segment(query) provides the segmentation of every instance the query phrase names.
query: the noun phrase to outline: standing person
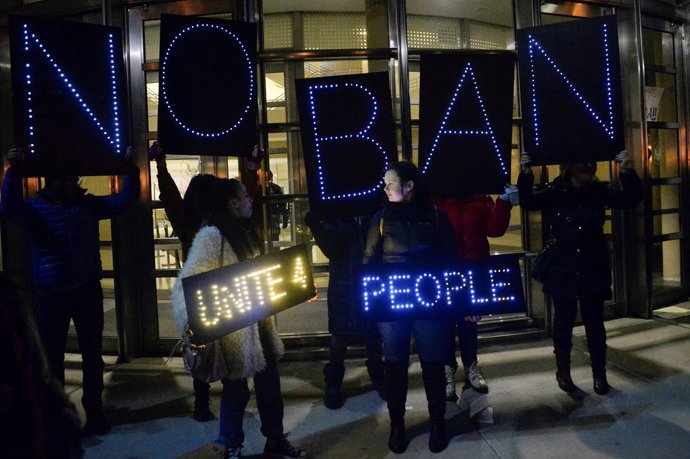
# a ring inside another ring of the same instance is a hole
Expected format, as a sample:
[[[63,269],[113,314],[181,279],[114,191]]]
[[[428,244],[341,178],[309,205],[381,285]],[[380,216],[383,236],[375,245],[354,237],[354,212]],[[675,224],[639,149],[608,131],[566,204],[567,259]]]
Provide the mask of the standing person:
[[[449,197],[451,198],[433,197],[431,202],[446,212],[451,223],[459,258],[468,260],[487,259],[491,256],[488,237],[502,237],[508,228],[513,201],[517,201],[517,188],[507,185],[504,193],[495,201],[488,195],[475,195],[465,198]],[[478,368],[478,324],[479,316],[470,316],[463,320],[451,322],[449,328],[449,346],[444,360],[446,381],[446,400],[451,401],[457,400],[455,377],[458,366],[455,354],[455,335],[459,338],[461,359],[463,364],[465,379],[474,390],[481,393],[488,393],[488,387]]]
[[[643,195],[641,183],[625,150],[614,157],[620,168],[620,183],[623,189],[617,190],[595,179],[596,163],[571,163],[564,166],[561,173],[547,188],[540,191],[533,191],[534,178],[530,167],[531,159],[526,153],[521,156],[522,171],[518,180],[520,206],[528,210],[542,210],[551,227],[551,233],[556,239],[555,252],[543,285],[543,291],[553,297],[554,311],[554,330],[553,339],[557,368],[556,377],[559,387],[565,392],[574,392],[576,388],[570,373],[570,358],[572,342],[572,333],[579,301],[581,314],[585,329],[593,376],[593,389],[598,394],[607,394],[610,388],[606,376],[606,333],[603,321],[604,300],[612,298],[610,266],[607,241],[603,231],[605,219],[605,206],[617,209],[632,209],[641,202]]]
[[[245,409],[250,395],[246,378],[252,377],[261,421],[261,431],[267,439],[263,453],[300,458],[309,457],[306,453],[291,444],[283,430],[283,420],[284,408],[280,386],[280,380],[276,363],[283,353],[283,345],[276,329],[275,317],[270,317],[223,337],[211,344],[219,346],[228,371],[228,375],[221,380],[223,385],[220,410],[220,430],[218,442],[224,446],[226,458],[240,458],[244,435],[242,426]],[[195,236],[187,258],[172,290],[173,309],[180,332],[190,333],[182,283],[183,278],[259,256],[261,252],[262,242],[253,230],[250,220],[252,212],[252,203],[243,184],[235,179],[216,179],[219,185],[208,188],[209,193],[193,197],[188,190],[185,196],[185,202],[191,199],[205,199],[209,206],[210,214]]]
[[[271,205],[271,233],[273,241],[278,241],[280,237],[281,229],[286,229],[289,221],[289,209],[287,203],[275,203]],[[284,194],[282,188],[273,181],[274,177],[272,171],[266,170],[266,176],[269,196],[275,196]]]
[[[384,180],[388,203],[372,219],[366,242],[363,260],[364,264],[376,262],[390,263],[437,260],[449,258],[455,253],[451,226],[445,213],[428,203],[420,172],[411,162],[401,161],[391,165],[385,173]],[[447,444],[445,428],[445,400],[444,349],[439,344],[439,337],[446,335],[447,326],[444,320],[416,320],[412,321],[386,322],[378,323],[383,342],[385,361],[384,377],[391,428],[389,439],[389,449],[396,453],[405,452],[407,445],[404,417],[407,394],[410,338],[414,334],[421,366],[430,417],[429,449],[433,452],[443,451]]]
[[[46,185],[36,196],[24,201],[22,196],[21,163],[23,152],[19,147],[11,147],[8,156],[11,166],[6,172],[1,205],[3,215],[19,224],[27,231],[31,242],[33,286],[36,322],[47,356],[51,370],[60,383],[64,386],[64,354],[70,319],[74,322],[82,355],[83,385],[82,403],[86,414],[85,434],[104,434],[110,431],[111,424],[102,412],[103,375],[104,365],[101,353],[104,322],[103,297],[100,281],[102,269],[100,255],[99,220],[113,218],[134,205],[139,195],[139,170],[133,163],[125,177],[123,191],[107,196],[94,196],[79,186],[79,177],[69,175],[46,177]],[[131,148],[127,153],[131,159]]]
[[[383,366],[381,340],[380,335],[374,323],[362,323],[356,320],[354,290],[353,267],[361,263],[368,224],[368,219],[357,217],[329,218],[309,211],[305,217],[305,223],[310,229],[319,247],[329,260],[329,282],[327,296],[330,338],[329,361],[323,369],[325,382],[324,405],[330,409],[338,409],[343,405],[344,401],[340,391],[345,371],[344,362],[348,345],[354,336],[364,335],[366,339],[367,355],[366,365],[371,381],[381,398],[385,400],[385,389],[383,383]]]

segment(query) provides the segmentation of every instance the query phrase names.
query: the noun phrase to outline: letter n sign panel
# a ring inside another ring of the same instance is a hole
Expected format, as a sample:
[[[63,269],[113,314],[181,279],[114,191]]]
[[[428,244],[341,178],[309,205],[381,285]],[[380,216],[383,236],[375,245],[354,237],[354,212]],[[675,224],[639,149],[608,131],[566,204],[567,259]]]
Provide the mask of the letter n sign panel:
[[[510,177],[513,77],[516,57],[512,52],[498,51],[489,53],[451,53],[422,55],[421,63],[419,149],[420,153],[420,169],[434,194],[449,196],[465,196],[473,194],[501,193]]]
[[[621,84],[616,15],[597,18],[518,30],[519,65],[524,134],[524,149],[532,156],[534,164],[554,164],[578,161],[584,162],[610,160],[624,147],[622,122]]]
[[[350,215],[364,215],[373,212],[380,207],[384,169],[397,159],[397,153],[388,73],[372,73],[370,74],[304,79],[296,81],[301,130],[310,206],[313,211],[343,216]]]
[[[197,154],[215,156],[248,156],[257,142],[256,47],[256,25],[244,22],[171,15],[162,15],[161,24],[158,139],[167,154]]]
[[[26,174],[37,176],[62,174],[77,175],[106,175],[123,172],[125,151],[129,145],[127,95],[120,28],[17,16],[10,16],[10,39],[14,114],[15,142],[26,151]]]

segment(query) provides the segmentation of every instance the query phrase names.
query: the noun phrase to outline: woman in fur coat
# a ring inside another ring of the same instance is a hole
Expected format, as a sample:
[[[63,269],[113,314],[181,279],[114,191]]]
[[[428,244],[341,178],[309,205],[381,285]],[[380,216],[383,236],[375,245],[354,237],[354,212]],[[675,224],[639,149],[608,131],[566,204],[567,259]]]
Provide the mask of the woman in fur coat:
[[[241,449],[244,438],[242,425],[245,410],[250,394],[246,378],[253,377],[258,409],[261,420],[261,432],[267,439],[264,452],[289,457],[309,457],[306,453],[292,445],[283,431],[283,416],[284,410],[279,377],[276,361],[282,357],[283,346],[276,329],[275,317],[270,317],[222,337],[206,346],[218,346],[221,351],[212,353],[225,360],[222,365],[227,369],[227,375],[221,379],[223,386],[220,410],[220,432],[218,442],[226,448],[224,457],[241,457]],[[262,242],[251,227],[252,201],[242,183],[234,179],[217,179],[215,185],[200,191],[204,196],[185,196],[185,200],[192,199],[205,199],[209,206],[210,216],[194,238],[186,261],[172,290],[173,309],[180,333],[190,333],[182,283],[183,278],[256,257],[261,254]]]

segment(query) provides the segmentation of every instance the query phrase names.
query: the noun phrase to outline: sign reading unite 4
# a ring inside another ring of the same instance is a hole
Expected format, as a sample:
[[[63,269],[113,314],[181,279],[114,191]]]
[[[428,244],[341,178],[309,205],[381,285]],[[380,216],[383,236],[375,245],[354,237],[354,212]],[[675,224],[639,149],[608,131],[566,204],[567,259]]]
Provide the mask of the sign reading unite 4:
[[[197,344],[207,343],[303,302],[314,297],[316,293],[305,246],[301,245],[182,279],[183,286],[190,327],[195,332],[191,340]]]
[[[364,265],[357,269],[355,281],[358,311],[362,317],[379,322],[384,321],[417,320],[433,318],[461,318],[472,315],[487,315],[525,312],[525,307],[520,270],[517,258],[510,255],[502,255],[483,260],[465,260],[425,266],[418,263],[397,263]]]

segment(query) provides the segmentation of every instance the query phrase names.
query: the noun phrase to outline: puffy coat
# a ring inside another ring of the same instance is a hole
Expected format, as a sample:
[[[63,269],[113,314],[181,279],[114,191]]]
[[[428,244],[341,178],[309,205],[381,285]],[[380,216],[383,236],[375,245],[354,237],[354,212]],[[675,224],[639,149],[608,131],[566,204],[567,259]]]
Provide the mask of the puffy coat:
[[[412,261],[423,261],[427,262],[437,259],[446,259],[453,258],[456,252],[451,226],[447,216],[443,211],[432,205],[425,202],[412,202],[408,203],[390,203],[373,216],[367,236],[363,259],[364,263],[380,262],[389,263]]]
[[[101,278],[102,268],[100,256],[99,227],[99,220],[113,218],[135,204],[139,194],[138,169],[125,177],[124,189],[115,195],[101,196],[83,194],[70,202],[64,202],[51,195],[47,189],[43,189],[37,196],[24,201],[22,197],[21,178],[12,167],[6,172],[2,198],[2,214],[21,225],[31,235],[32,267],[34,288],[44,291],[57,291],[73,288]]]
[[[310,228],[317,244],[329,260],[329,281],[327,297],[329,322],[329,333],[334,334],[364,334],[372,327],[371,323],[360,323],[356,319],[353,272],[353,267],[361,263],[364,249],[364,241],[368,227],[368,220],[360,217],[340,218],[323,220],[316,217],[310,221]]]
[[[281,358],[284,352],[283,344],[276,329],[274,316],[268,318],[227,335],[214,342],[221,347],[226,366],[229,371],[228,378],[233,379],[252,377],[265,368],[267,358],[277,360]],[[173,310],[180,334],[185,334],[188,318],[182,283],[183,278],[215,269],[238,262],[238,258],[217,227],[213,226],[206,226],[199,230],[193,241],[187,258],[171,291]]]
[[[490,257],[490,247],[487,237],[499,237],[506,233],[510,220],[511,204],[499,198],[494,202],[490,196],[482,195],[475,195],[464,199],[435,197],[430,201],[446,212],[452,226],[456,245],[460,259],[485,259]]]
[[[557,240],[554,257],[543,286],[543,291],[553,296],[564,297],[578,297],[583,296],[607,299],[612,298],[609,253],[607,241],[603,231],[605,219],[605,206],[617,209],[630,209],[639,204],[643,197],[642,186],[639,178],[634,171],[619,174],[622,190],[612,189],[607,183],[595,182],[588,186],[580,188],[573,187],[569,182],[558,177],[546,188],[537,192],[533,191],[533,175],[521,173],[518,180],[521,206],[529,210],[542,210],[551,227],[551,233]]]

